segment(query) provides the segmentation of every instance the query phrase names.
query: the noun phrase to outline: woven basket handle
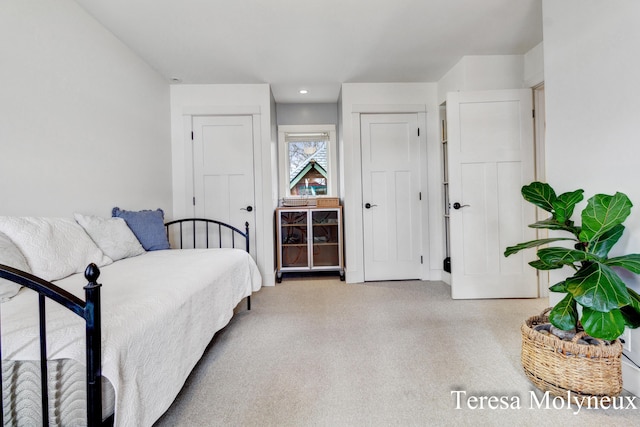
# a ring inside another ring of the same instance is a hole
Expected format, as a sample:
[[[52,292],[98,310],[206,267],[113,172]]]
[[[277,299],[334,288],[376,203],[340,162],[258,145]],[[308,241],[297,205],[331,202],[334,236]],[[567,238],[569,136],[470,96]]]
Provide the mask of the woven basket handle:
[[[541,312],[540,317],[546,317],[548,314],[553,308],[554,307],[547,307]]]
[[[573,343],[577,343],[578,340],[588,335],[583,331],[579,331],[573,338],[572,341]],[[590,337],[598,341],[599,345],[604,345],[604,342],[598,338]]]

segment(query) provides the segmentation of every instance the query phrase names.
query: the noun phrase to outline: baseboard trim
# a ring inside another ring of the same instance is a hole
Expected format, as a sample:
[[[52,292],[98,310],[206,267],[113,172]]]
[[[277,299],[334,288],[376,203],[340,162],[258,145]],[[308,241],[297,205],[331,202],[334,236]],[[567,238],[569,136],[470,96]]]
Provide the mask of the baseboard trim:
[[[640,369],[626,361],[623,356],[622,365],[623,388],[629,392],[637,396],[640,396]]]

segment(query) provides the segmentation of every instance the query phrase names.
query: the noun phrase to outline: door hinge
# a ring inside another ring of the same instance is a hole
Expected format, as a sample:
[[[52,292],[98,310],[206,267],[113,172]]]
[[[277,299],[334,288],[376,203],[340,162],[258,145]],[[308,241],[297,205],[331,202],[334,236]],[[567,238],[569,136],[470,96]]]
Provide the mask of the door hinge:
[[[193,142],[194,138],[194,133],[192,130],[191,135],[191,139]]]
[[[193,197],[193,201],[192,202],[194,207],[196,204],[196,199],[197,198]]]
[[[421,254],[420,259],[420,263],[423,264],[423,257]]]
[[[535,120],[535,109],[533,109],[532,112],[532,116]]]
[[[419,192],[419,200],[422,200],[422,194],[423,193]]]
[[[417,135],[420,136],[420,130],[418,127],[417,131]]]

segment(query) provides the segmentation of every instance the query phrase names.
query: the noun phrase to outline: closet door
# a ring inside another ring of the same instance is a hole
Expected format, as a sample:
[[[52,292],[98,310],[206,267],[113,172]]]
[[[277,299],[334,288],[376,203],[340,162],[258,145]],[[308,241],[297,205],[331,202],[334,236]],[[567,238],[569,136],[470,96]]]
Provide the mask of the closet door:
[[[253,138],[252,116],[198,116],[193,119],[194,216],[227,222],[241,230],[245,228],[245,221],[250,223],[251,241],[255,243],[255,209]],[[256,244],[252,244],[251,252],[255,255]],[[223,240],[231,237],[223,236]]]
[[[419,188],[420,158],[417,114],[362,114],[361,121],[363,213],[364,259],[365,281],[419,279],[421,271],[421,254],[420,193]]]
[[[535,221],[534,206],[524,201],[520,193],[521,187],[534,181],[534,161],[532,99],[531,90],[525,89],[450,93],[447,97],[446,109],[448,136],[448,174],[450,194],[451,276],[452,298],[513,298],[538,296],[536,270],[529,266],[528,262],[535,259],[535,251],[523,251],[507,258],[503,255],[505,247],[536,238],[535,231],[527,226]]]

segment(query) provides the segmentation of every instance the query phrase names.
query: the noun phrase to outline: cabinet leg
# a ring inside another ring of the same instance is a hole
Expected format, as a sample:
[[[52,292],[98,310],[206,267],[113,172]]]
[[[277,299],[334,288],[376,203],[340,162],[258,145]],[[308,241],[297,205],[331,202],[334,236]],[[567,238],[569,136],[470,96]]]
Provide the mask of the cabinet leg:
[[[345,281],[345,273],[342,269],[340,272],[340,279],[341,281]]]
[[[282,281],[282,274],[281,272],[277,272],[276,275],[276,281],[277,283],[281,283]]]

